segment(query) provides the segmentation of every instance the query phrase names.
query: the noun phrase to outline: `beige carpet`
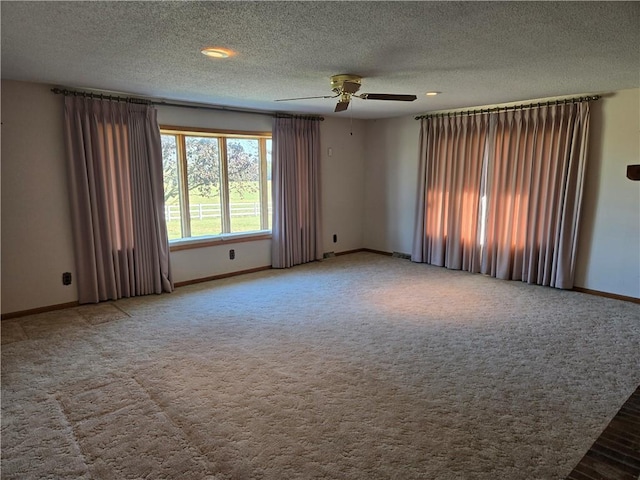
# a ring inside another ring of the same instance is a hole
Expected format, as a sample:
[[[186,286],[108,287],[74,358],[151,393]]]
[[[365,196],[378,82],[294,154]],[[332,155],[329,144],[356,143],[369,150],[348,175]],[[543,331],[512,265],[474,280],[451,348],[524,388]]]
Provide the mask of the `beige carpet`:
[[[174,294],[126,300],[2,321],[2,478],[11,479],[305,479],[545,479],[562,479],[570,472],[640,382],[640,305],[453,271],[361,252],[283,271],[269,271],[177,289]]]

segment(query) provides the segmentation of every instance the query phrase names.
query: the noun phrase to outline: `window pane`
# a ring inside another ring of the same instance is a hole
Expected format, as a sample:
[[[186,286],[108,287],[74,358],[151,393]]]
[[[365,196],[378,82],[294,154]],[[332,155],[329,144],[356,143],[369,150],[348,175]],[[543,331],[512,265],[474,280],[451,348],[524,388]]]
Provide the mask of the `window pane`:
[[[266,184],[267,192],[268,206],[267,227],[269,229],[271,229],[272,210],[272,149],[272,140],[267,138],[266,143],[266,169],[267,186]]]
[[[173,135],[163,135],[161,137],[163,164],[165,211],[165,216],[169,240],[182,238],[181,227],[179,180],[177,155],[176,144],[176,137]]]
[[[261,230],[260,184],[259,140],[253,139],[227,138],[227,145],[228,175],[229,187],[230,219],[231,233]]]
[[[220,185],[220,164],[218,139],[210,137],[200,137],[186,136],[185,140],[188,192],[191,226],[191,237],[222,234],[222,223]]]

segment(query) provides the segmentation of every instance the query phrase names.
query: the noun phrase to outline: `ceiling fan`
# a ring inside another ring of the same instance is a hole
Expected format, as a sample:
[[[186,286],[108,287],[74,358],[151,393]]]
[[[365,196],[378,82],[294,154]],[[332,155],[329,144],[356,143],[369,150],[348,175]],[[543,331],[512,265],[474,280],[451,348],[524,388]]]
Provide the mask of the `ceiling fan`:
[[[369,100],[406,101],[413,101],[417,99],[417,95],[391,94],[386,94],[368,93],[356,94],[360,89],[362,81],[362,77],[357,75],[349,74],[341,74],[330,77],[331,85],[331,89],[335,95],[318,96],[282,99],[275,101],[285,101],[300,100],[322,98],[339,98],[338,102],[335,108],[334,112],[341,112],[347,110],[352,97]]]

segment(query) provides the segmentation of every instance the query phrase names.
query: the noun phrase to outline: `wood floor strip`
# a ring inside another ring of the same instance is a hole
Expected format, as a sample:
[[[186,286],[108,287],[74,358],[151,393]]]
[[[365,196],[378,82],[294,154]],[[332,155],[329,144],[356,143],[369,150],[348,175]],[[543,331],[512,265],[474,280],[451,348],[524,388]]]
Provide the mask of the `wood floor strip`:
[[[640,385],[626,402],[571,473],[567,476],[565,480],[640,480]]]

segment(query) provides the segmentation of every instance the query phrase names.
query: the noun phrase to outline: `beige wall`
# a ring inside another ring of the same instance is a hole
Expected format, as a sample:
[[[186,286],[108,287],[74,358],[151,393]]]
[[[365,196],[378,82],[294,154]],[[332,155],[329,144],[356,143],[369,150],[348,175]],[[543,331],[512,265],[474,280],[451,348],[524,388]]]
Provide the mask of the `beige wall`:
[[[580,230],[575,285],[588,289],[640,298],[640,183],[626,179],[626,165],[640,163],[640,89],[632,89],[613,93],[594,103],[591,119],[591,137]],[[396,251],[407,253],[411,251],[415,207],[416,179],[419,133],[419,122],[408,118],[371,121],[367,124],[365,203],[364,247],[390,252]]]
[[[365,121],[354,120],[352,125],[348,119],[340,119],[327,117],[321,125],[322,185],[322,200],[324,252],[343,252],[362,248],[362,240],[365,208],[364,203],[364,159]],[[333,234],[337,235],[337,243],[333,243]]]
[[[416,204],[417,184],[419,123],[412,116],[393,119],[375,120],[369,121],[367,125],[365,159],[365,206],[364,247],[376,250],[390,252],[411,253]]]
[[[52,94],[47,86],[15,82],[2,81],[1,98],[2,132],[1,157],[2,208],[1,215],[1,238],[2,313],[77,301],[75,285],[63,286],[61,276],[66,270],[75,274],[72,244],[71,224],[68,202],[62,123],[63,119],[62,98]]]
[[[631,89],[613,93],[596,102],[592,114],[590,152],[586,175],[575,284],[584,288],[640,298],[640,182],[626,179],[626,165],[640,163],[640,89]]]

